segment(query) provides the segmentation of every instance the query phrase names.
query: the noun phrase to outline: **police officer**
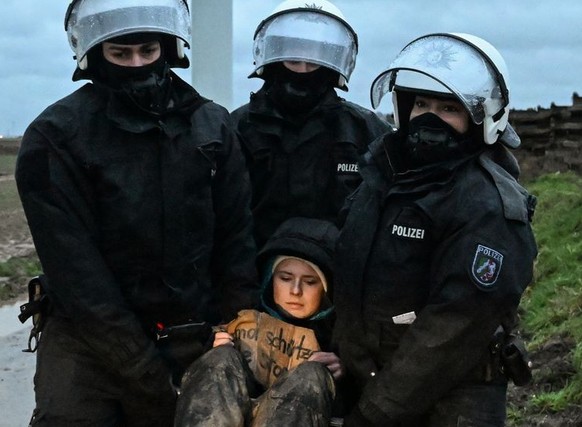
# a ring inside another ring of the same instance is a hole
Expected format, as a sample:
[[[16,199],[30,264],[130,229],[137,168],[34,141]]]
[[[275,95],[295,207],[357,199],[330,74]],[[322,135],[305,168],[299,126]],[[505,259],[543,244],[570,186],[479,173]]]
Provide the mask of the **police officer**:
[[[189,9],[186,0],[115,0],[73,0],[65,18],[66,31],[78,64],[73,79],[88,79],[93,81],[46,109],[26,130],[17,162],[16,176],[19,192],[44,272],[43,287],[52,305],[39,346],[35,380],[36,406],[32,425],[39,426],[172,426],[177,384],[183,369],[202,353],[212,325],[231,320],[240,309],[254,307],[259,294],[254,265],[255,249],[251,228],[250,185],[243,157],[226,109],[205,99],[170,70],[189,65],[184,50],[190,35]]]
[[[371,86],[372,103],[376,107],[385,94],[392,91],[396,129],[373,142],[362,163],[363,183],[351,199],[336,253],[336,336],[339,343],[340,356],[355,381],[355,405],[345,421],[345,426],[504,426],[507,377],[500,372],[504,332],[512,331],[521,294],[532,279],[533,264],[537,251],[530,224],[535,200],[517,183],[519,168],[509,149],[519,146],[519,138],[508,125],[509,91],[506,66],[499,52],[483,39],[467,34],[428,34],[409,43]]]
[[[347,90],[347,83],[354,68],[358,47],[357,36],[338,8],[326,0],[305,1],[287,0],[282,3],[264,20],[259,24],[255,33],[253,51],[256,70],[249,76],[265,80],[262,88],[256,93],[251,94],[250,102],[232,113],[237,125],[249,169],[253,192],[252,207],[255,224],[255,236],[259,249],[284,220],[297,216],[334,220],[346,196],[357,187],[361,179],[358,172],[357,157],[373,139],[388,129],[388,125],[370,111],[340,98],[334,89]]]

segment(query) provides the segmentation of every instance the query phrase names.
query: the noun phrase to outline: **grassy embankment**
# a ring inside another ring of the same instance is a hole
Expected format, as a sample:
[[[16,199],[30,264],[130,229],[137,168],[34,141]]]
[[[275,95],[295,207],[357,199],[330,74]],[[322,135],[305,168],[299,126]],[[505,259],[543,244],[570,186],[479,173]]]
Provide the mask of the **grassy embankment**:
[[[582,177],[569,173],[546,175],[527,185],[528,190],[539,198],[533,224],[539,249],[534,283],[526,292],[522,302],[523,314],[522,319],[523,327],[532,340],[528,343],[531,351],[540,348],[549,340],[559,338],[574,341],[572,360],[575,373],[562,389],[548,392],[541,391],[530,397],[527,409],[537,412],[559,412],[569,406],[582,404]]]

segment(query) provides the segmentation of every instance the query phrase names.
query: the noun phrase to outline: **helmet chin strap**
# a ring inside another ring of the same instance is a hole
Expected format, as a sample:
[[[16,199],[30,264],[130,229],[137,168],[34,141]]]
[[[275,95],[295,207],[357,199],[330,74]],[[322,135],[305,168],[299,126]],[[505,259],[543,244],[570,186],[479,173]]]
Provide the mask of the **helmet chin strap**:
[[[151,64],[139,67],[127,67],[114,64],[104,60],[94,79],[110,88],[115,92],[127,98],[140,109],[151,114],[162,114],[167,110],[171,92],[171,78],[169,73],[170,67],[162,56]]]

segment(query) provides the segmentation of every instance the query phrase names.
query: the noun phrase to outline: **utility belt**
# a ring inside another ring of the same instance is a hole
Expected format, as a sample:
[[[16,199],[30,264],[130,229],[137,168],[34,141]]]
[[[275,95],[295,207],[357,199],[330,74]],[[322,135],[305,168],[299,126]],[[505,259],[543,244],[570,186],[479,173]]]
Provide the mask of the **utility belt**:
[[[510,380],[517,386],[524,386],[531,382],[532,378],[532,363],[530,359],[523,340],[517,333],[507,333],[503,326],[499,326],[489,347],[489,359],[481,371],[480,378],[486,382],[494,382],[501,377]]]
[[[24,324],[28,319],[32,319],[32,328],[29,336],[27,349],[22,350],[25,352],[35,352],[40,341],[43,328],[50,313],[50,305],[48,296],[46,293],[46,286],[47,278],[42,274],[31,279],[28,284],[28,301],[20,306],[20,312],[18,316],[19,321]],[[148,328],[151,332],[155,341],[161,342],[178,341],[195,341],[203,343],[207,342],[213,329],[209,323],[202,321],[194,321],[186,318],[183,322],[179,321],[168,322],[150,322],[150,326],[153,323],[153,327]]]
[[[18,316],[20,322],[24,324],[31,317],[33,325],[28,338],[27,348],[21,351],[34,353],[38,347],[43,329],[50,310],[50,305],[43,284],[47,280],[45,275],[41,275],[31,279],[28,284],[28,302],[20,306],[20,313]]]

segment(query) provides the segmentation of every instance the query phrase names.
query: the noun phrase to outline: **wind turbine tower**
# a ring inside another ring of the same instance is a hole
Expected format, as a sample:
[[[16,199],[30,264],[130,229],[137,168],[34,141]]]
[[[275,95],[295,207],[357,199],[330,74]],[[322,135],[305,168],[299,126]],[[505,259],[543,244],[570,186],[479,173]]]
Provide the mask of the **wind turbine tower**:
[[[191,0],[192,32],[191,55],[192,85],[201,95],[222,105],[230,111],[233,107],[233,0]]]

